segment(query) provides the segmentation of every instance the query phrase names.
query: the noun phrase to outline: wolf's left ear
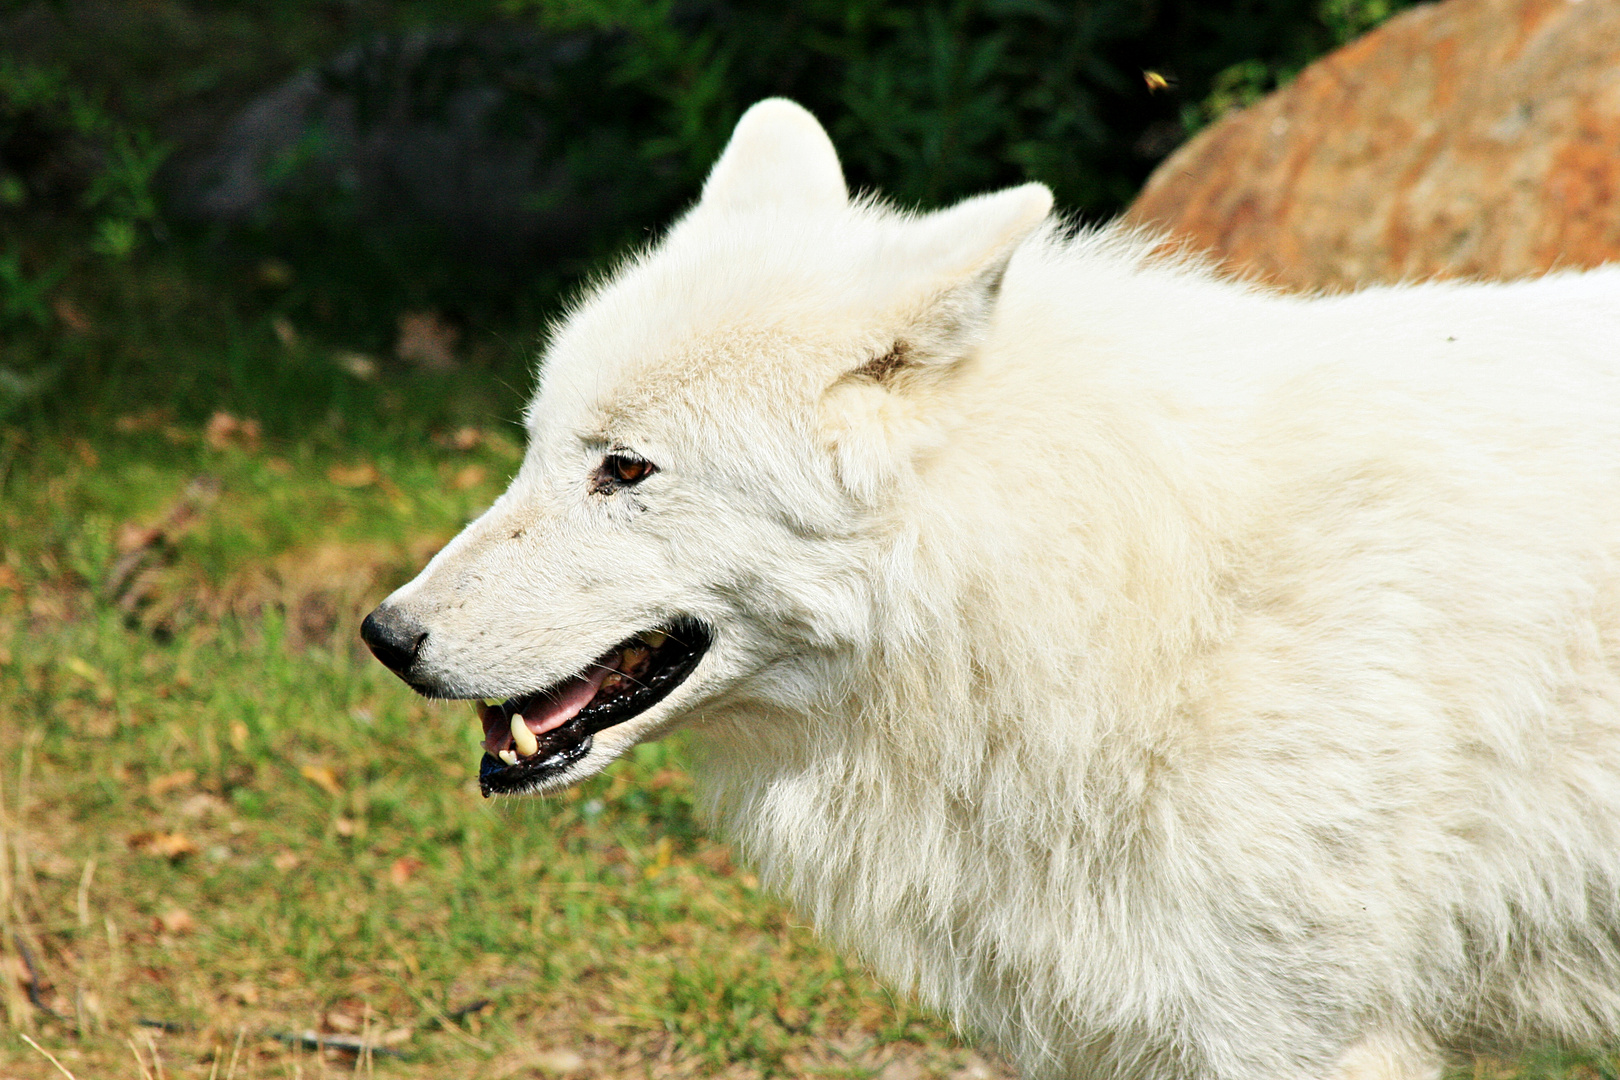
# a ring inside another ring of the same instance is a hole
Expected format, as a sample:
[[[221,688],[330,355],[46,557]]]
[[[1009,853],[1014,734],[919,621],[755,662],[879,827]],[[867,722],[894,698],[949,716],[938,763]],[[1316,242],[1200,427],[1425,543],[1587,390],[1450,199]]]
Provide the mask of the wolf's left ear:
[[[927,274],[928,283],[900,318],[902,328],[890,352],[858,367],[850,375],[888,385],[897,383],[909,372],[947,367],[973,350],[988,328],[1010,260],[1019,246],[1047,217],[1054,203],[1051,191],[1042,184],[1033,183],[973,198],[920,220],[907,253],[908,260]]]
[[[812,114],[789,99],[773,98],[757,102],[742,115],[727,146],[706,181],[699,205],[703,209],[754,209],[776,206],[799,209],[816,206],[835,208],[847,204],[848,195],[837,154],[827,134]]]

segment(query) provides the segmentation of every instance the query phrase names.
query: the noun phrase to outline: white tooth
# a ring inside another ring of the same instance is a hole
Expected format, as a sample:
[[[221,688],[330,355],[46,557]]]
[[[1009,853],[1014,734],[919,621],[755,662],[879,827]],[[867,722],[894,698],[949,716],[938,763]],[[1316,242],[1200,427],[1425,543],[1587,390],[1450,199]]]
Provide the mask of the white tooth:
[[[657,630],[644,633],[640,635],[640,640],[653,649],[660,647],[667,639],[667,634]]]
[[[538,741],[536,735],[528,728],[522,714],[513,714],[510,723],[510,729],[518,754],[523,757],[533,756],[538,750]]]
[[[515,752],[511,750],[502,750],[497,753],[497,757],[507,765],[516,765],[518,762],[518,758]]]
[[[620,674],[616,673],[611,673],[604,677],[600,685],[600,689],[613,689],[620,685],[624,682],[624,678]]]

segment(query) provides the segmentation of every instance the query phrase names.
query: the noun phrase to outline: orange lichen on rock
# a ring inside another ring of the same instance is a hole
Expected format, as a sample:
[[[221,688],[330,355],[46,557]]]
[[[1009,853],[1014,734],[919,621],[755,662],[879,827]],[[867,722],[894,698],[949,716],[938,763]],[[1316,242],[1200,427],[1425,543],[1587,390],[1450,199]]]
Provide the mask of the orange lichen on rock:
[[[1454,277],[1506,279],[1620,259],[1620,4],[1583,0],[1447,0],[1413,9],[1306,69],[1293,83],[1247,109],[1229,114],[1183,146],[1156,171],[1126,217],[1132,223],[1164,229],[1230,270],[1288,288],[1338,290],[1371,283]]]

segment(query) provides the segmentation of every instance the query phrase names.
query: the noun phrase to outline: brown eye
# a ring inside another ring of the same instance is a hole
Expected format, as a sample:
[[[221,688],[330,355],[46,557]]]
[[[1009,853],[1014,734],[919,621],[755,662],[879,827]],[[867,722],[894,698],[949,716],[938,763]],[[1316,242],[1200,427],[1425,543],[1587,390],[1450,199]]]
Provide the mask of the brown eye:
[[[650,461],[631,455],[620,453],[611,453],[605,456],[594,480],[593,490],[603,491],[611,488],[633,486],[658,470]]]

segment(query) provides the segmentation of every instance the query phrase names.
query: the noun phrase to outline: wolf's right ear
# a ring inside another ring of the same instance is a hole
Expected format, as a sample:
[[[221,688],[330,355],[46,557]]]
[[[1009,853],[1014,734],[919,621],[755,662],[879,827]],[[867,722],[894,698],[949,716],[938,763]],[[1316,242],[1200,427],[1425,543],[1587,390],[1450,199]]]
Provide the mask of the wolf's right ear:
[[[811,113],[795,103],[780,97],[758,101],[742,115],[726,148],[707,179],[699,205],[700,209],[755,209],[777,206],[799,209],[811,207],[837,208],[846,204],[849,198],[837,154],[826,132]]]

